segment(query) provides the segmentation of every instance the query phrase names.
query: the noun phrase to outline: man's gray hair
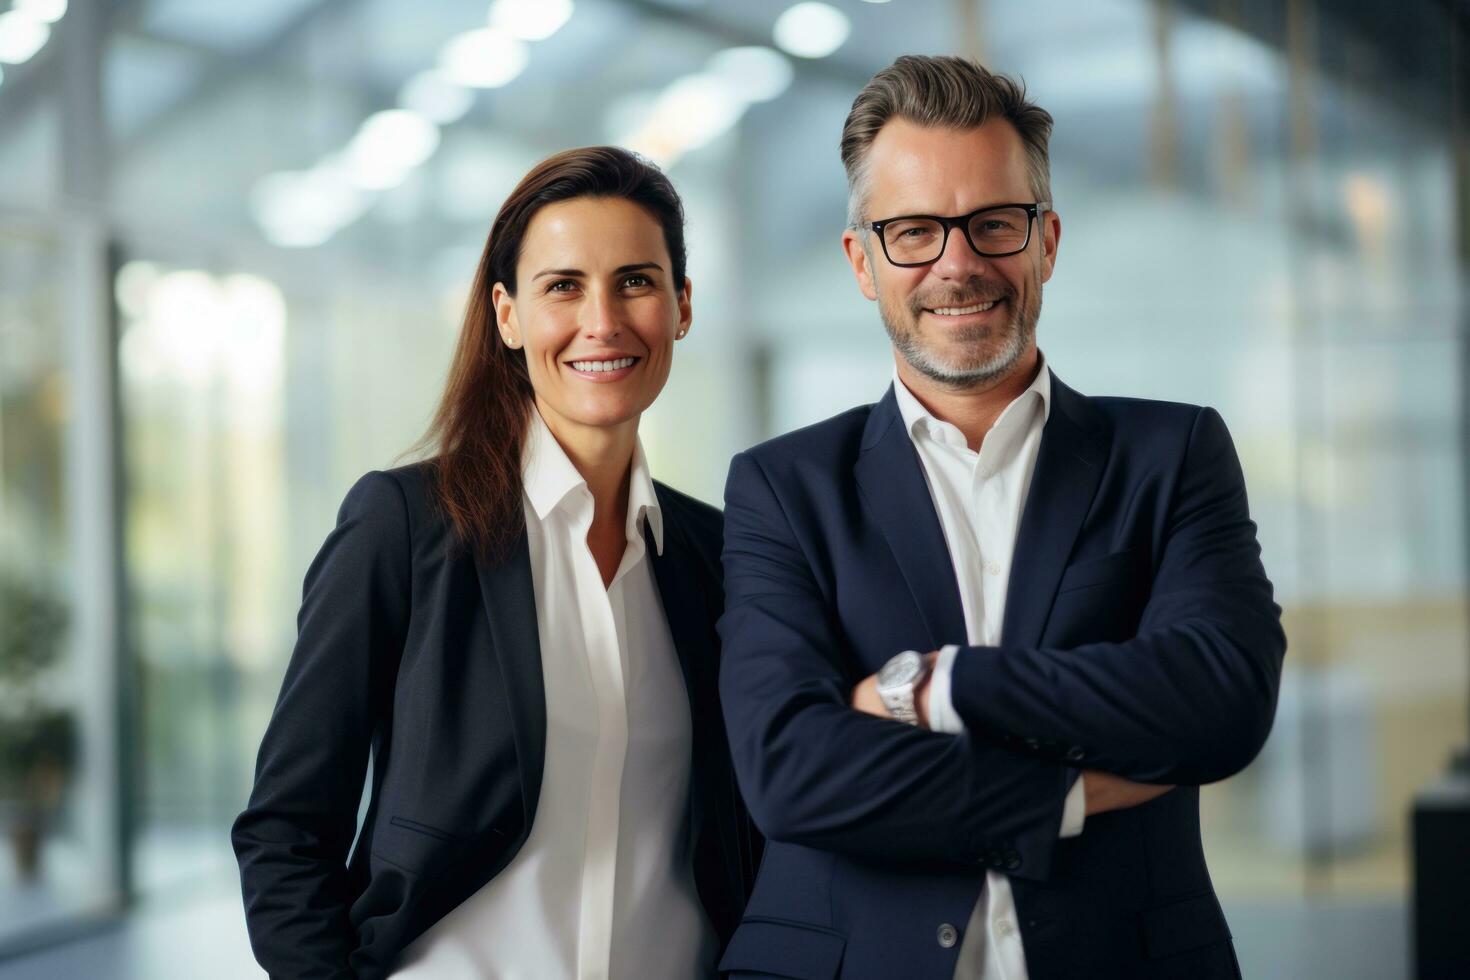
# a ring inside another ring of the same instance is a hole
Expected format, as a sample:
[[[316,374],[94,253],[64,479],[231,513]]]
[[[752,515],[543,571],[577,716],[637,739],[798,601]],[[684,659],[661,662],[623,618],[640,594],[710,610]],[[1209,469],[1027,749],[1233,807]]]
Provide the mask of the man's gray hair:
[[[975,61],[953,56],[904,56],[876,74],[858,95],[844,124],[840,148],[849,186],[848,224],[856,229],[868,220],[866,209],[869,179],[868,160],[871,145],[881,128],[892,118],[902,118],[922,126],[973,130],[995,116],[1009,121],[1019,133],[1026,151],[1031,191],[1037,201],[1051,201],[1048,147],[1053,121],[1051,114],[1027,100],[1023,84],[1004,75],[992,73]]]

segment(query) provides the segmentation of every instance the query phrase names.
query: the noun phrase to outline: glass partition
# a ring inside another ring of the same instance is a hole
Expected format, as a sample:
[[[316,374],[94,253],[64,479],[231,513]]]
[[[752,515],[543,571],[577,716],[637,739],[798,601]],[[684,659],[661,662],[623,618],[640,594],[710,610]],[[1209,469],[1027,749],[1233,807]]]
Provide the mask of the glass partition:
[[[97,692],[96,664],[83,644],[88,593],[97,583],[83,579],[76,553],[75,388],[62,302],[69,269],[62,244],[42,229],[0,226],[0,831],[0,948],[102,910],[116,897],[109,826],[94,817],[113,812],[109,751],[116,742],[103,717],[92,710]]]

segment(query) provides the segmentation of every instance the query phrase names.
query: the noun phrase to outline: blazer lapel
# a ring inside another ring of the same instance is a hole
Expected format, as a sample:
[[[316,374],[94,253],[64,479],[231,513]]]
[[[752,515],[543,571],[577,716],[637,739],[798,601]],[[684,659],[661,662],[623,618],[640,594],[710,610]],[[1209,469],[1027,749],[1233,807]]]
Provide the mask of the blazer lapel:
[[[662,604],[683,674],[690,703],[692,733],[690,816],[691,838],[697,843],[712,834],[724,896],[706,896],[709,880],[696,882],[708,901],[718,901],[737,914],[743,905],[742,850],[738,799],[723,737],[723,721],[718,696],[717,639],[710,623],[718,605],[712,607],[699,587],[701,580],[716,588],[719,582],[700,563],[677,520],[677,510],[663,497],[661,485],[654,484],[662,503],[665,548],[659,555],[651,532],[645,527],[644,534]],[[696,870],[705,865],[696,855]]]
[[[658,553],[652,532],[645,526],[644,535],[647,551],[652,563],[655,581],[683,676],[690,707],[692,735],[692,771],[690,809],[691,826],[697,831],[706,816],[701,759],[708,754],[710,743],[707,727],[712,717],[718,719],[717,682],[711,672],[715,665],[715,642],[710,626],[710,615],[705,598],[696,586],[700,572],[677,524],[673,510],[666,503],[662,506],[664,521],[664,550]]]
[[[669,508],[664,506],[664,552],[659,554],[651,531],[645,527],[644,534],[647,552],[652,561],[655,580],[691,702],[691,707],[697,709],[696,701],[705,681],[705,672],[711,664],[705,662],[712,656],[709,618],[704,598],[695,586],[699,573],[693,563]]]
[[[506,687],[518,759],[527,832],[533,824],[544,770],[547,729],[544,679],[527,533],[523,526],[509,553],[497,562],[478,557],[476,563],[482,596],[494,646]]]
[[[1098,415],[1083,397],[1064,385],[1053,374],[1051,412],[1043,433],[1038,456],[1016,539],[1002,631],[1005,646],[1032,647],[1039,646],[1059,582],[1099,484],[1111,440]]]
[[[967,636],[963,608],[950,555],[916,449],[904,426],[892,387],[870,413],[854,473],[863,499],[885,537],[928,628],[933,649],[947,643],[964,643]]]

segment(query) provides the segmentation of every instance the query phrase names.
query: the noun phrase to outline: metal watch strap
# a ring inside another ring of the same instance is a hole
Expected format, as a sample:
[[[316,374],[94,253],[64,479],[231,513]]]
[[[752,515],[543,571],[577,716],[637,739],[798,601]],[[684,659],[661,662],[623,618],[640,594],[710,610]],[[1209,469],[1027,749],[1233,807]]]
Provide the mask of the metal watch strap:
[[[881,696],[889,713],[895,720],[912,725],[918,725],[918,717],[914,702],[914,684],[909,684],[904,687]]]
[[[877,692],[890,716],[901,722],[918,726],[919,720],[915,700],[915,693],[918,686],[928,674],[928,665],[916,651],[909,650],[903,652],[891,659],[879,673],[879,681]],[[905,683],[888,687],[882,685],[882,677],[896,663],[906,659],[910,660],[916,670],[913,676]]]

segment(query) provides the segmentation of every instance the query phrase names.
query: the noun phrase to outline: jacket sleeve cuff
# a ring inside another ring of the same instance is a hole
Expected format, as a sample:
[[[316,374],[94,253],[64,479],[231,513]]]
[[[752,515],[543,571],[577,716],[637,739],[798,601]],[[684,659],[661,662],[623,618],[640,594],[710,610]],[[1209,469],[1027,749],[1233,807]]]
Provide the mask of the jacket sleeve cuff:
[[[1085,778],[1079,771],[1065,799],[1062,822],[1059,834],[1060,838],[1076,837],[1082,833],[1086,815]]]
[[[959,735],[965,731],[965,725],[953,707],[951,676],[956,655],[961,647],[951,644],[943,647],[939,652],[929,684],[928,720],[930,729],[935,732]]]

